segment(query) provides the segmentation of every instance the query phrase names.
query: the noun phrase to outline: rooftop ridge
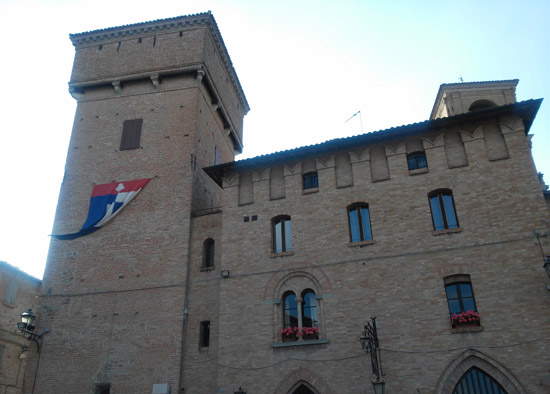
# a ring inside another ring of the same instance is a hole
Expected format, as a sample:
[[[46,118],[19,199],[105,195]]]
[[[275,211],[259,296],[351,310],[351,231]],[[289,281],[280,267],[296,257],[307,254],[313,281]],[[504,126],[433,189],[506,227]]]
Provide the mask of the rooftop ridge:
[[[99,39],[110,38],[118,36],[138,33],[153,30],[160,30],[176,26],[177,24],[169,22],[182,22],[198,18],[206,18],[212,15],[210,11],[206,12],[186,15],[175,16],[177,17],[164,18],[148,21],[110,27],[69,34],[69,36],[73,44],[79,44],[84,37],[94,35],[102,37],[90,37],[86,41],[96,41]],[[136,29],[139,27],[143,27],[155,25],[156,24],[162,24],[155,29]],[[125,33],[122,30],[133,29]],[[105,34],[109,32],[113,32],[110,34]]]
[[[474,86],[486,84],[505,83],[511,83],[515,85],[519,84],[519,79],[510,79],[506,80],[500,80],[478,81],[464,82],[448,83],[444,83],[440,85],[440,87],[461,86],[463,86],[474,85]]]
[[[243,89],[232,62],[230,56],[215,19],[210,10],[206,12],[179,16],[112,27],[105,28],[70,34],[69,37],[74,47],[84,44],[96,42],[103,40],[125,37],[151,32],[161,31],[180,27],[198,25],[205,25],[209,27],[214,39],[215,44],[220,52],[222,60],[229,74],[233,84],[245,109],[245,112],[249,112],[250,108]]]

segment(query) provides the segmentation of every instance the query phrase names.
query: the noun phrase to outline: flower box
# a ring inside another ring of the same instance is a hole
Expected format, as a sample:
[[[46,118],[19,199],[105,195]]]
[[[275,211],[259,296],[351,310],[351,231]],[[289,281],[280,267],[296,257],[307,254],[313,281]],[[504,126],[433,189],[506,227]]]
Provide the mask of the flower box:
[[[456,314],[451,314],[451,324],[453,328],[468,326],[480,326],[480,314],[475,311],[466,311]]]
[[[303,340],[318,339],[319,337],[319,327],[302,327],[304,328],[296,327],[287,327],[282,329],[281,328],[281,333],[283,341],[284,342],[296,341],[300,338],[305,339]]]

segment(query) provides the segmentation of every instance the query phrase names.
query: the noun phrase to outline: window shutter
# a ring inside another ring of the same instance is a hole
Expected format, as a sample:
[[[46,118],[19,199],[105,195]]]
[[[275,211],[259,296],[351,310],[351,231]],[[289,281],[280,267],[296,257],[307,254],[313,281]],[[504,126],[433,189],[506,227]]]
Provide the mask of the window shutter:
[[[120,150],[127,150],[136,149],[140,148],[140,141],[143,119],[125,120],[123,124],[123,129],[120,147]]]

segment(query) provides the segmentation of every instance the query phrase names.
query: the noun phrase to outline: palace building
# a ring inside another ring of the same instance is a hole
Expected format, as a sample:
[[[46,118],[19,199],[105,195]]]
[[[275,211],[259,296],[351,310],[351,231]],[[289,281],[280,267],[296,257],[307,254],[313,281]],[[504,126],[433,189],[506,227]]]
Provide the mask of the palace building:
[[[541,394],[550,392],[550,294],[543,265],[550,258],[550,210],[531,155],[529,131],[542,100],[516,100],[516,80],[441,84],[429,120],[237,161],[233,158],[243,150],[243,119],[250,108],[213,16],[203,13],[70,35],[76,52],[69,87],[77,106],[53,233],[37,316],[38,328],[49,332],[42,336],[34,393],[39,394],[312,394],[399,393],[434,394]],[[25,376],[29,394],[35,371]]]

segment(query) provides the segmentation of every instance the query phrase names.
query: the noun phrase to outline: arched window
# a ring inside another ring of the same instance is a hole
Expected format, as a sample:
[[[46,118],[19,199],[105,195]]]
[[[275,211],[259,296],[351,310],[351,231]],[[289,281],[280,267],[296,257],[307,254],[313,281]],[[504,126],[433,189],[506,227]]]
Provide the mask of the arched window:
[[[348,206],[348,218],[349,224],[350,238],[351,242],[359,242],[368,240],[372,240],[372,235],[370,219],[369,208],[368,204],[364,203],[356,203]]]
[[[279,216],[272,219],[273,246],[273,252],[278,253],[287,252],[292,250],[292,233],[291,220],[290,216]]]
[[[506,390],[492,377],[477,367],[470,367],[462,377],[453,390],[453,394],[508,394]]]
[[[451,229],[459,227],[452,191],[448,189],[440,189],[433,191],[428,194],[432,218],[434,230],[438,230]]]
[[[496,105],[495,103],[489,100],[482,99],[474,102],[473,102],[469,108],[469,111],[477,111],[493,107],[497,106]]]
[[[215,246],[215,242],[213,239],[209,238],[203,242],[202,266],[202,270],[210,270],[214,268]]]
[[[317,298],[315,292],[309,288],[300,293],[302,298],[298,299],[293,291],[289,291],[285,292],[282,299],[283,311],[283,326],[281,330],[282,338],[284,342],[303,340],[314,340],[319,338],[319,315]]]
[[[298,338],[299,328],[298,305],[295,293],[293,292],[287,292],[283,297],[283,329],[281,330],[283,341],[287,342],[290,341],[296,341]]]
[[[294,327],[298,327],[298,308],[297,304],[296,295],[292,292],[287,292],[283,297],[283,328]]]
[[[318,318],[317,301],[316,296],[314,291],[310,289],[307,289],[302,292],[302,319],[303,339],[318,339],[318,334],[319,322]]]
[[[415,170],[428,167],[428,165],[425,152],[423,151],[417,151],[415,152],[410,153],[407,155],[407,159],[408,169],[411,170]]]

